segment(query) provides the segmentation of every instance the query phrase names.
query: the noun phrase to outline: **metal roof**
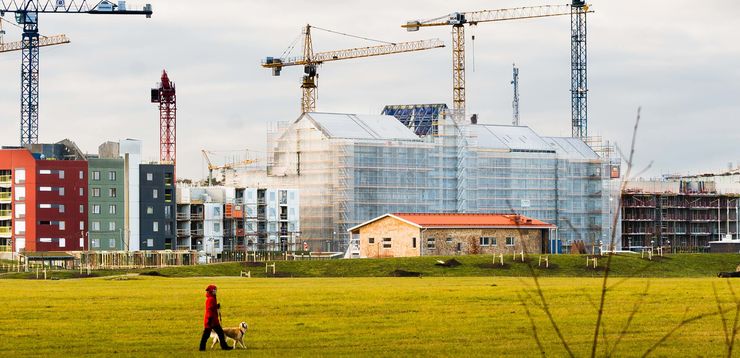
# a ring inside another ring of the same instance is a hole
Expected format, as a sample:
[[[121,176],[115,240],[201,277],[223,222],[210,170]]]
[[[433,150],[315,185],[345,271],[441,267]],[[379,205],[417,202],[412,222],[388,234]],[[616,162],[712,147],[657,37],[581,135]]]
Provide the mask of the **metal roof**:
[[[592,160],[599,159],[599,155],[595,152],[585,143],[581,139],[569,137],[542,137],[548,143],[556,150],[557,156],[560,159],[573,159]]]
[[[476,143],[478,147],[489,149],[507,149],[513,151],[542,152],[555,152],[554,148],[546,142],[530,128],[525,126],[513,126],[493,125],[477,124],[468,126],[471,135],[477,137]]]
[[[421,139],[412,131],[392,116],[380,115],[362,115],[312,112],[304,114],[301,118],[308,117],[327,137],[334,138],[357,139],[384,140],[406,140],[421,141]]]
[[[515,214],[471,213],[389,213],[375,218],[348,229],[350,232],[355,231],[364,226],[371,223],[387,217],[391,217],[405,222],[413,226],[420,228],[520,228],[524,229],[537,228],[556,228],[555,225],[521,215]]]

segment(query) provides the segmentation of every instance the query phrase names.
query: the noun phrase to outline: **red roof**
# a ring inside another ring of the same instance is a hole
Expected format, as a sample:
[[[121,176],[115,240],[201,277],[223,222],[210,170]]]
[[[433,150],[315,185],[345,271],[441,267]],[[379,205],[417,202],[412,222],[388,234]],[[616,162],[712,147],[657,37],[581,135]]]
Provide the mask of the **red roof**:
[[[555,225],[550,224],[521,215],[511,214],[486,214],[464,213],[394,213],[392,215],[420,226],[425,227],[494,227],[498,226],[507,227],[554,227]]]

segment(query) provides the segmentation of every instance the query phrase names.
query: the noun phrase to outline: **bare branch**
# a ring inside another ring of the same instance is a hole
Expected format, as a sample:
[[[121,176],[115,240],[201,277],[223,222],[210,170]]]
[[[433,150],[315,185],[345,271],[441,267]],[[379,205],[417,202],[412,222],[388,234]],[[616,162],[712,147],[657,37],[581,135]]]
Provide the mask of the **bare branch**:
[[[532,330],[533,337],[538,347],[542,357],[546,357],[545,350],[540,339],[539,338],[536,324],[531,313],[528,308],[527,304],[523,299],[519,293],[518,296],[521,303],[530,322],[530,326]]]
[[[650,347],[642,356],[643,358],[646,357],[667,340],[671,336],[678,330],[688,324],[705,318],[713,316],[719,314],[716,312],[710,312],[697,315],[690,318],[686,318],[684,319],[670,331],[667,333],[659,340]],[[721,310],[721,312],[726,312],[726,310]],[[686,313],[689,312],[687,308]]]
[[[721,320],[722,322],[725,345],[729,349],[730,344],[729,339],[729,335],[726,318],[722,311],[721,302],[717,290],[715,283],[712,283],[713,291],[715,299],[717,306],[717,311],[720,315]]]
[[[738,331],[738,322],[740,318],[740,302],[737,297],[735,293],[734,289],[728,278],[727,283],[730,291],[732,295],[735,306],[735,314],[731,336],[728,339],[728,358],[732,358],[732,352],[734,347],[735,341]]]

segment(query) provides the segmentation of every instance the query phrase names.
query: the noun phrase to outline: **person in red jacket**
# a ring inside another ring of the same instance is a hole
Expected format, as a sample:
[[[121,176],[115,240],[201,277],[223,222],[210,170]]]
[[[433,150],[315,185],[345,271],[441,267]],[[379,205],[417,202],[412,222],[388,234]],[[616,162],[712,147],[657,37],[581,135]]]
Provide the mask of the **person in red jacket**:
[[[221,347],[224,350],[230,350],[233,348],[226,344],[226,341],[223,330],[220,324],[219,315],[220,304],[217,302],[216,293],[218,288],[214,285],[209,285],[206,289],[206,297],[207,297],[205,305],[206,307],[204,319],[204,328],[200,343],[199,350],[204,351],[212,330],[215,331],[218,336]]]

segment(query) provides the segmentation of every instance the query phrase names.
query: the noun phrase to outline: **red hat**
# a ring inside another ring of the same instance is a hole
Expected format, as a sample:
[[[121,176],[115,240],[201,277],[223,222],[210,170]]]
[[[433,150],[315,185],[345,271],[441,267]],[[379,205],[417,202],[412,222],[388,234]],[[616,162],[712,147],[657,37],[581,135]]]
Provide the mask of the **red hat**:
[[[216,290],[218,288],[214,285],[212,284],[208,286],[207,285],[206,291],[208,292],[212,292]]]

